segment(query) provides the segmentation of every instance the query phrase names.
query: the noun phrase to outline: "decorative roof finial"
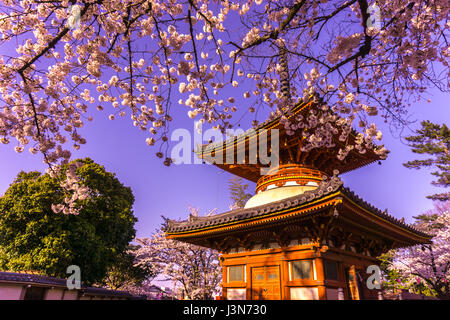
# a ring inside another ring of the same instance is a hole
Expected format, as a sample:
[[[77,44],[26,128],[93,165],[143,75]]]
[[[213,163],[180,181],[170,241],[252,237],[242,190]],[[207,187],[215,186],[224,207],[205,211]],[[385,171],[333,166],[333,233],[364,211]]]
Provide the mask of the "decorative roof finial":
[[[280,76],[281,93],[286,100],[290,100],[290,87],[289,70],[287,60],[286,47],[283,41],[281,44],[279,48],[279,55],[280,59],[279,61],[281,69]]]

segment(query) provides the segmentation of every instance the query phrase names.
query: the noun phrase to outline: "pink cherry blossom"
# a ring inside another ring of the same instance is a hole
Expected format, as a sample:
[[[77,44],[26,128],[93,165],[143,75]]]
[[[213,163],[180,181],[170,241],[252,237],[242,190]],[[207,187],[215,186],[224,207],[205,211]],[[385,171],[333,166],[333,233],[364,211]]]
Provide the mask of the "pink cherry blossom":
[[[267,107],[274,117],[288,113],[294,104],[318,95],[333,113],[324,111],[290,124],[288,132],[294,134],[301,128],[307,138],[305,150],[322,146],[332,147],[330,134],[339,134],[340,141],[345,141],[355,118],[364,125],[359,132],[365,135],[363,148],[361,144],[354,146],[361,154],[374,147],[372,139],[381,139],[381,133],[367,128],[370,124],[369,117],[376,116],[405,125],[407,121],[404,115],[411,99],[420,99],[429,86],[437,86],[442,90],[449,90],[446,81],[437,70],[448,67],[449,50],[447,42],[449,1],[437,0],[414,2],[403,0],[382,0],[375,2],[379,9],[379,28],[369,23],[368,7],[374,3],[366,0],[332,1],[305,0],[285,2],[262,0],[240,2],[200,0],[152,0],[140,3],[135,0],[71,1],[54,2],[35,0],[14,1],[4,0],[0,6],[0,46],[5,49],[0,57],[0,143],[10,144],[18,153],[26,149],[34,154],[40,153],[49,165],[67,163],[71,156],[70,149],[78,150],[87,141],[78,131],[96,115],[96,110],[112,110],[105,115],[129,116],[133,127],[146,132],[155,146],[168,143],[161,138],[168,137],[170,122],[176,117],[188,115],[223,130],[235,125],[234,113],[254,111]],[[248,105],[236,104],[228,99],[230,92],[236,97],[245,97]],[[288,93],[281,90],[283,80],[289,80]],[[346,123],[337,123],[334,114],[345,117]],[[343,161],[348,152],[342,149],[337,157]],[[385,157],[386,149],[381,146],[376,151]],[[172,108],[173,101],[181,101],[181,106]],[[286,58],[287,68],[281,63],[281,56]]]

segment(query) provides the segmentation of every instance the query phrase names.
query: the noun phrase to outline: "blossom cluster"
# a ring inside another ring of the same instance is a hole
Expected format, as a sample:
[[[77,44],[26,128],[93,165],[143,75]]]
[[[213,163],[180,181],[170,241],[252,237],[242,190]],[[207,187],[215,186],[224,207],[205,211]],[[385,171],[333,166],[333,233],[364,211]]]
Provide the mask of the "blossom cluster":
[[[64,199],[64,203],[52,204],[51,208],[53,212],[57,213],[70,214],[78,215],[82,208],[77,201],[82,201],[86,199],[90,196],[90,189],[86,186],[81,183],[79,178],[76,173],[76,169],[84,165],[80,162],[69,163],[68,169],[64,173],[65,179],[60,181],[60,185],[67,194],[67,195]],[[46,171],[51,177],[59,179],[62,174],[62,168],[59,166],[53,166]]]
[[[172,160],[167,155],[170,124],[180,113],[223,130],[232,127],[244,113],[254,114],[253,126],[258,124],[257,111],[267,108],[275,115],[288,113],[291,105],[314,94],[319,94],[335,113],[345,117],[348,122],[340,130],[358,120],[364,148],[361,143],[353,146],[363,152],[376,136],[367,117],[379,115],[384,118],[402,122],[410,97],[419,98],[429,85],[437,85],[445,91],[447,86],[434,71],[435,62],[448,67],[449,50],[445,37],[449,25],[446,21],[449,10],[448,2],[443,0],[421,2],[378,0],[381,29],[367,25],[366,6],[373,2],[351,0],[344,2],[316,1],[311,0],[284,2],[265,0],[230,1],[192,0],[130,0],[76,1],[2,0],[0,6],[0,47],[16,49],[0,56],[0,143],[13,143],[17,152],[43,153],[46,164],[67,163],[71,156],[71,147],[77,151],[87,141],[79,132],[93,117],[96,110],[107,111],[109,120],[130,116],[132,125],[147,134],[146,143],[160,149],[155,153],[169,166]],[[320,145],[331,146],[328,134],[336,128],[332,116],[319,110],[310,119],[305,118],[304,126],[318,128],[308,134],[306,149]],[[289,73],[280,62],[280,49],[285,52],[289,67]],[[281,77],[290,82],[288,95],[282,89]],[[338,157],[344,159],[349,150],[341,150]],[[342,130],[343,140],[349,132]]]
[[[403,278],[406,284],[412,284],[416,282],[422,282],[427,286],[439,293],[444,293],[446,286],[448,291],[447,280],[450,276],[450,203],[445,203],[442,207],[428,214],[428,221],[415,224],[417,228],[433,236],[430,244],[420,244],[412,247],[399,249],[395,251],[393,263],[388,267],[392,270],[398,271]]]

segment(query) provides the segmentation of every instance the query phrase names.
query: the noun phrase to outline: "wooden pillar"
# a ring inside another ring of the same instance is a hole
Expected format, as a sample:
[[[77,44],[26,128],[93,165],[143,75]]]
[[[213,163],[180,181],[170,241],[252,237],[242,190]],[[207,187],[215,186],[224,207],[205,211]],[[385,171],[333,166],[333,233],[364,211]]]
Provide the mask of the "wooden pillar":
[[[348,271],[348,279],[349,277],[348,283],[350,294],[350,298],[353,300],[360,300],[360,294],[358,286],[358,282],[357,278],[356,269],[355,265],[351,265]]]
[[[245,266],[246,278],[246,299],[248,300],[253,299],[252,294],[252,266],[250,265],[246,262]],[[248,262],[248,259],[247,260]]]
[[[287,286],[288,281],[290,281],[290,273],[289,264],[290,262],[286,260],[283,260],[283,264],[284,276],[283,281],[284,285],[283,289],[284,297],[285,300],[289,300],[291,299],[290,294],[290,288],[291,287]]]
[[[287,300],[286,290],[287,284],[287,282],[289,279],[287,262],[284,257],[283,257],[280,264],[280,299],[283,300]]]
[[[29,285],[25,285],[23,286],[22,287],[22,288],[19,300],[24,300],[24,298],[26,294],[27,289]]]
[[[228,282],[227,275],[228,268],[227,266],[223,266],[223,260],[222,263],[222,274],[223,272],[222,281],[222,295],[225,300],[227,299],[227,289],[223,286]]]
[[[326,288],[324,283],[325,279],[324,269],[323,265],[323,261],[322,258],[315,258],[314,260],[316,276],[316,280],[318,284],[318,290],[319,300],[326,300]]]

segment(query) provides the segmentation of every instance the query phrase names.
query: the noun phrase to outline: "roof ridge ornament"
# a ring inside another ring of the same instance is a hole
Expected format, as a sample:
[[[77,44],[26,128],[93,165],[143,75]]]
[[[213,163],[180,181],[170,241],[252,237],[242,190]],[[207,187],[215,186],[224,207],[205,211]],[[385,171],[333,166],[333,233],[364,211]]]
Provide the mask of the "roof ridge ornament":
[[[287,53],[286,55],[287,50],[284,42],[283,41],[280,45],[279,50],[279,61],[281,69],[280,70],[280,90],[284,99],[288,102],[289,102],[291,97],[290,94],[290,87],[289,70],[287,60]]]

